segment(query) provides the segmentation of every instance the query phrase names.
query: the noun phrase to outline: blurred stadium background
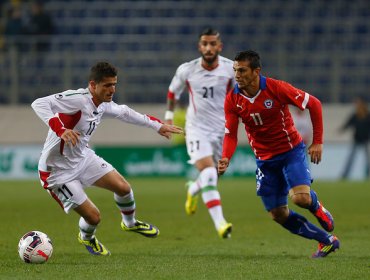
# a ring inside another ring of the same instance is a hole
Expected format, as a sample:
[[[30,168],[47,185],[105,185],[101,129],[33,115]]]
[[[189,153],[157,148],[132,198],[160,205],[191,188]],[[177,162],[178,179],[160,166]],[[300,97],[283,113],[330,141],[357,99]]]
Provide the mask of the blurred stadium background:
[[[357,96],[369,98],[370,38],[370,2],[366,0],[308,1],[303,0],[189,1],[42,1],[45,10],[53,20],[54,30],[52,35],[10,35],[5,32],[11,9],[19,9],[21,18],[27,22],[32,1],[0,0],[0,10],[0,113],[0,178],[35,178],[38,154],[46,133],[46,128],[30,109],[29,105],[35,98],[62,91],[69,88],[86,87],[89,67],[98,60],[108,60],[120,68],[116,102],[127,104],[138,111],[162,117],[165,110],[167,88],[178,65],[198,56],[197,47],[198,33],[206,27],[213,26],[221,32],[224,45],[223,55],[232,59],[239,50],[255,49],[262,55],[263,74],[287,81],[319,97],[324,106],[326,148],[324,161],[320,168],[313,167],[314,174],[322,179],[338,179],[350,146],[350,133],[340,134],[338,129],[352,111],[352,99]],[[146,161],[130,167],[136,170],[141,167],[144,173],[152,164],[166,170],[170,167],[177,169],[171,175],[192,176],[182,167],[175,168],[176,162],[183,161],[183,150],[174,152],[168,143],[152,132],[107,120],[96,133],[93,144],[109,157],[118,151],[103,151],[117,145],[125,148],[134,146],[139,154],[129,155],[134,163],[140,161],[143,146],[149,150]],[[239,155],[239,165],[248,165],[237,175],[253,176],[254,163],[250,153]],[[355,163],[351,179],[364,179],[364,154]],[[38,50],[34,47],[40,40],[50,44],[46,50]],[[118,162],[116,168],[128,169],[125,164]],[[151,175],[161,175],[161,171],[151,170]],[[246,144],[245,136],[241,133],[240,142]]]

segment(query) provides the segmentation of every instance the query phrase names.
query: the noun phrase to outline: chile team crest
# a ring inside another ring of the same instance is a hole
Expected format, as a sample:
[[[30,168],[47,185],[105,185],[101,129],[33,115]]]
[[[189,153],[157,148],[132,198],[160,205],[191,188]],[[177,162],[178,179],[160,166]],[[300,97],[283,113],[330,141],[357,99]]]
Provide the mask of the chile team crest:
[[[270,99],[268,99],[264,101],[264,104],[267,109],[268,109],[272,108],[273,104],[273,101]]]

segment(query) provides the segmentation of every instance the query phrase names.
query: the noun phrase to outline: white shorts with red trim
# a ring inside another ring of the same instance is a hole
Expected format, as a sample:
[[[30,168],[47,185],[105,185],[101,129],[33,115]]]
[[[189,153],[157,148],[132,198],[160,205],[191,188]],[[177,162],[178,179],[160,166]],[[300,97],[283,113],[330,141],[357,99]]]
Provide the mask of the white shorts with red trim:
[[[189,164],[195,164],[199,160],[209,156],[213,157],[215,164],[221,157],[222,149],[223,137],[218,135],[205,135],[199,131],[191,130],[186,130],[186,140],[187,152],[190,158],[188,161]]]
[[[45,163],[40,161],[39,166],[39,173],[41,185],[48,190],[50,194],[60,205],[67,214],[72,209],[82,204],[87,198],[87,196],[84,189],[90,186],[102,177],[114,169],[112,165],[107,162],[102,158],[96,155],[94,151],[89,150],[87,155],[75,169],[60,169],[49,167],[47,167]],[[46,170],[52,170],[50,171],[44,171]]]

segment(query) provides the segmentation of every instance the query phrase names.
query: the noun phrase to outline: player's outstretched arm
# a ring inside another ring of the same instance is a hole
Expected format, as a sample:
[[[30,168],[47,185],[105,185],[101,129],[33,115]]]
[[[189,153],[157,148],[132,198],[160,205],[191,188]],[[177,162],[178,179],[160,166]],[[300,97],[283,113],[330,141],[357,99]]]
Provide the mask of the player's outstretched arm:
[[[168,139],[170,139],[171,134],[183,134],[184,132],[182,128],[174,125],[163,124],[158,131],[159,134],[167,138]]]
[[[227,158],[223,158],[218,161],[218,173],[219,175],[223,175],[226,171],[229,165],[229,159]]]

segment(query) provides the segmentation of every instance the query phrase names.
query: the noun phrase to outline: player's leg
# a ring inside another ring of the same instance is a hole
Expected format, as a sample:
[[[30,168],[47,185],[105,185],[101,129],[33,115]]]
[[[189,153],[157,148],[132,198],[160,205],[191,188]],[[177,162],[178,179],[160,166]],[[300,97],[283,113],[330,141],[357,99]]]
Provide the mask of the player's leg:
[[[291,233],[299,235],[305,238],[317,240],[321,244],[331,246],[334,241],[335,237],[322,230],[311,223],[304,217],[288,208],[288,199],[287,197],[289,188],[286,171],[280,166],[284,166],[287,160],[287,156],[286,154],[278,156],[273,160],[264,161],[260,160],[256,160],[257,166],[256,176],[257,182],[257,193],[261,198],[266,210],[269,212],[274,221],[275,221],[291,232]]]
[[[83,203],[74,209],[77,213],[81,216],[79,220],[79,227],[80,231],[78,237],[78,241],[86,247],[90,254],[107,256],[111,254],[103,244],[99,242],[95,235],[97,227],[100,222],[100,213],[98,209],[88,197]]]
[[[118,207],[121,211],[123,222],[131,226],[135,224],[135,203],[133,193],[131,188],[128,182],[107,162],[102,158],[98,156],[92,151],[89,150],[88,161],[85,166],[81,176],[81,180],[83,184],[87,186],[92,185],[100,187],[108,190],[113,192],[115,201]]]
[[[54,198],[67,214],[72,210],[76,211],[80,215],[78,241],[85,246],[90,253],[94,255],[110,255],[110,253],[97,239],[95,235],[97,227],[100,222],[100,214],[98,209],[87,196],[80,181],[76,180],[60,185],[54,185],[48,190],[51,196]]]
[[[221,238],[231,238],[232,224],[227,222],[224,217],[221,203],[221,199],[220,194],[217,188],[218,177],[216,168],[215,168],[212,157],[210,156],[204,158],[197,161],[195,165],[200,172],[196,182],[200,189],[202,199],[208,210],[216,229],[218,233]],[[187,202],[190,200],[188,198]]]
[[[305,185],[294,186],[291,190],[290,188],[289,194],[293,202],[297,205],[301,207],[309,210],[317,219],[320,224],[326,231],[331,232],[334,230],[334,220],[331,214],[323,205],[318,199],[316,192],[312,190],[309,186]]]
[[[139,233],[147,237],[155,237],[159,235],[159,231],[157,227],[148,223],[140,221],[135,218],[135,214],[136,206],[133,191],[128,181],[120,174],[116,170],[112,170],[96,181],[93,185],[112,191],[114,194],[114,198],[115,202],[121,213],[122,219],[121,226],[123,230],[128,231]]]
[[[200,159],[195,162],[195,166],[199,172],[199,174],[195,182],[189,181],[187,184],[188,189],[187,190],[187,199],[185,205],[185,209],[186,213],[190,215],[195,213],[197,207],[198,195],[201,191],[203,199],[204,197],[202,190],[209,185],[209,181],[214,191],[217,187],[217,173],[216,176],[216,180],[212,171],[215,169],[213,161],[212,156],[207,156]],[[206,202],[205,203],[207,206]]]
[[[283,171],[285,179],[290,189],[289,194],[293,202],[300,207],[307,209],[316,217],[320,224],[325,230],[330,232],[334,230],[334,221],[332,216],[329,211],[324,208],[322,203],[318,199],[316,192],[310,188],[311,182],[312,181],[306,156],[305,150],[303,146],[298,146],[289,153],[287,154]]]
[[[91,254],[98,255],[108,255],[111,253],[96,239],[95,235],[96,229],[100,221],[100,214],[98,209],[88,198],[84,190],[84,186],[80,180],[72,180],[70,179],[78,177],[85,167],[86,159],[76,168],[72,170],[53,170],[53,172],[47,172],[41,170],[47,170],[46,165],[41,167],[39,172],[40,174],[40,180],[42,185],[67,214],[72,210],[75,210],[81,217],[79,221],[79,225],[80,231],[78,237],[79,242],[84,245]]]
[[[114,193],[114,199],[118,208],[119,208],[121,213],[123,222],[127,225],[130,226],[134,225],[136,221],[135,216],[135,211],[136,207],[135,202],[133,191],[130,185],[124,177],[115,170],[112,170],[97,180],[93,185],[106,189]]]
[[[191,215],[195,214],[196,211],[198,206],[198,203],[200,188],[199,182],[197,180],[195,181],[190,180],[185,183],[185,187],[187,191],[187,193],[185,205],[185,210],[186,214]]]
[[[154,237],[159,234],[159,230],[155,227],[147,223],[136,220],[135,215],[135,201],[132,189],[130,185],[121,174],[120,174],[107,162],[102,158],[96,155],[93,150],[88,150],[88,160],[81,175],[81,181],[86,186],[92,185],[106,189],[114,193],[114,199],[118,208],[120,209],[122,218],[121,226],[123,230],[128,231],[136,232],[148,237]]]
[[[281,225],[292,233],[296,234],[308,239],[313,239],[318,241],[318,242],[327,244],[330,243],[330,239],[331,235],[311,223],[303,216],[290,209],[289,209],[287,205],[280,205],[268,210],[273,220]],[[273,202],[280,201],[284,198],[283,197],[275,196],[268,196],[266,197],[261,197],[265,207],[270,207],[270,205],[273,205]]]
[[[273,220],[292,233],[308,239],[312,239],[319,242],[319,250],[312,257],[324,257],[338,249],[340,245],[339,241],[336,236],[330,234],[321,229],[308,221],[305,217],[290,209],[289,209],[287,205],[277,205],[286,203],[286,196],[263,196],[261,197],[266,209],[268,210]],[[275,208],[268,209],[273,206]]]
[[[190,158],[188,163],[194,165],[199,159],[213,155],[210,146],[208,146],[208,150],[201,149],[201,145],[204,145],[202,137],[193,131],[188,131],[185,139],[186,141],[187,152]],[[198,200],[201,187],[197,178],[195,181],[189,180],[191,181],[186,182],[185,186],[187,190],[187,195],[185,205],[185,212],[189,215],[194,215],[197,209]],[[199,172],[202,171],[198,169]],[[200,152],[203,151],[203,153]]]
[[[290,152],[286,154],[284,164],[283,172],[286,183],[289,190],[289,194],[293,202],[300,207],[308,209],[315,215],[323,228],[329,231],[332,231],[334,226],[332,216],[322,205],[318,200],[315,192],[310,189],[311,178],[306,158],[304,146],[303,145],[297,147]],[[311,223],[304,217],[290,210],[287,219],[282,225],[293,233],[296,233],[306,238],[317,240],[319,243],[319,249],[314,255],[314,257],[323,257],[339,248],[339,241],[336,237],[317,227]]]
[[[189,131],[186,137],[186,141],[187,151],[190,158],[189,162],[195,166],[199,172],[199,174],[195,182],[188,184],[187,199],[185,205],[186,213],[191,214],[195,213],[197,206],[198,194],[201,193],[202,200],[206,206],[220,237],[227,238],[231,236],[232,224],[227,222],[224,217],[222,208],[220,195],[217,188],[218,176],[213,157],[215,152],[215,139],[212,140],[196,131]],[[219,146],[221,147],[222,142],[222,138],[218,141],[220,142]]]

